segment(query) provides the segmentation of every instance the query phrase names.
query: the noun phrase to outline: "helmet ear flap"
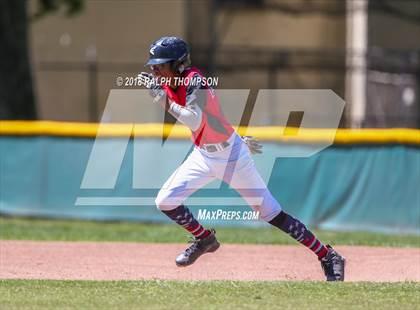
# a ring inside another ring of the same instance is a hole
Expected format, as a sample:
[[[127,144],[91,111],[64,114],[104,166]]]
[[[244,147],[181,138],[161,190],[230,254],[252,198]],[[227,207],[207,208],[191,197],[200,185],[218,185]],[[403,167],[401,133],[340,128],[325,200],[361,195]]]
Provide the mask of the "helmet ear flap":
[[[191,63],[189,54],[187,54],[185,55],[179,59],[173,62],[172,63],[171,67],[172,71],[178,73],[182,73],[185,69],[185,68],[189,67]]]

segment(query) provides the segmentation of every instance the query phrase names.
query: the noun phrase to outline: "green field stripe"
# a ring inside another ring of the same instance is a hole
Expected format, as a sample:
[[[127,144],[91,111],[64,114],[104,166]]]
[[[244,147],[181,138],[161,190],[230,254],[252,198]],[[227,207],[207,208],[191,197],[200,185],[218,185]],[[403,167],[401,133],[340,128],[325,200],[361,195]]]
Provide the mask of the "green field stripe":
[[[7,240],[89,241],[149,242],[168,243],[184,242],[189,239],[186,231],[174,224],[150,224],[130,222],[95,222],[74,220],[57,220],[14,218],[0,217],[0,239]],[[391,235],[362,232],[315,231],[319,238],[326,243],[338,245],[357,245],[380,246],[409,247],[420,247],[420,235]],[[227,227],[216,227],[218,239],[224,243],[257,244],[288,244],[293,245],[297,242],[286,234],[275,228],[268,226],[261,228]]]
[[[74,309],[324,309],[419,309],[420,299],[419,295],[420,283],[337,283],[315,282],[247,282],[225,281],[203,282],[147,281],[64,281],[40,280],[0,280],[0,303],[3,309],[55,309],[59,308]]]

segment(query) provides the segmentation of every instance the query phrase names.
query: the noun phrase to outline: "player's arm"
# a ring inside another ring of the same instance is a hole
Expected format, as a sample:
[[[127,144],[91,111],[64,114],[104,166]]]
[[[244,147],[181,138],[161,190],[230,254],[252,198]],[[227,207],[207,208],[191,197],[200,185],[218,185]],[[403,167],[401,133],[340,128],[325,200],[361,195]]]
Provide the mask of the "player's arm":
[[[196,80],[195,83],[191,83],[187,88],[186,95],[186,104],[187,105],[183,106],[174,101],[169,102],[168,107],[168,111],[182,123],[188,127],[193,131],[195,131],[199,129],[202,121],[202,117],[204,106],[206,102],[206,96],[204,87]],[[192,78],[194,79],[201,79],[198,74]]]
[[[202,118],[202,113],[201,109],[194,105],[185,107],[178,104],[174,101],[169,101],[168,106],[168,112],[174,116],[175,118],[188,127],[193,131],[198,130],[201,124]]]
[[[192,83],[187,87],[186,96],[186,106],[181,105],[176,101],[169,100],[168,96],[164,96],[164,91],[160,85],[156,85],[151,74],[142,72],[139,76],[142,82],[150,91],[151,96],[154,98],[154,102],[158,102],[174,117],[193,131],[198,130],[201,124],[202,118],[202,108],[205,103],[204,91],[200,90],[203,88],[197,83]],[[201,76],[197,75],[197,79]],[[192,77],[196,79],[196,76]]]

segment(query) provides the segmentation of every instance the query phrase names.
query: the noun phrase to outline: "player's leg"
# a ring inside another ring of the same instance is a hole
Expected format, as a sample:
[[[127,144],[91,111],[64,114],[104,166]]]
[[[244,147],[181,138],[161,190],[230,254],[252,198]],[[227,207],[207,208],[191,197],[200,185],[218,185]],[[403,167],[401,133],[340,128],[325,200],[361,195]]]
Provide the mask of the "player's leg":
[[[186,199],[201,187],[203,187],[214,179],[210,168],[201,157],[199,152],[194,150],[182,164],[167,180],[159,192],[155,201],[156,205],[162,212],[197,238],[204,238],[210,234],[210,230],[204,229],[202,225],[196,220],[190,210],[183,204]]]
[[[259,212],[260,218],[268,222],[281,212],[282,209],[280,205],[267,188],[265,183],[258,172],[253,161],[247,145],[243,143],[242,139],[238,136],[233,144],[232,149],[227,152],[223,159],[221,157],[214,165],[214,170],[217,178],[221,179],[228,184],[240,194],[245,201],[255,210]]]
[[[249,201],[252,208],[259,211],[262,219],[286,233],[316,254],[321,264],[328,281],[344,281],[344,275],[345,259],[332,248],[328,245],[324,245],[306,226],[300,221],[282,210],[279,204],[267,188],[248,189],[243,186],[255,186],[256,184],[261,186],[263,181],[255,168],[247,171],[243,171],[238,174],[238,179],[242,180],[240,184],[230,184],[234,188],[243,196],[245,200]],[[252,203],[260,198],[260,204],[256,205]],[[271,217],[276,211],[277,214]]]
[[[245,144],[233,146],[241,149],[239,150],[233,150],[223,175],[223,180],[240,193],[243,198],[248,202],[253,209],[259,211],[261,219],[278,228],[312,251],[322,263],[328,281],[344,280],[344,259],[335,251],[330,247],[323,244],[302,222],[283,211],[277,200],[273,197],[256,168],[248,148]]]
[[[179,255],[176,259],[177,266],[186,266],[191,264],[200,256],[205,253],[216,251],[220,245],[216,239],[214,230],[205,229],[195,218],[189,209],[182,203],[197,190],[212,181],[214,177],[210,168],[202,157],[199,151],[194,150],[184,162],[171,176],[165,183],[158,195],[155,201],[158,208],[172,220],[192,234],[194,238],[192,245]]]
[[[240,193],[243,198],[248,202],[253,209],[259,211],[261,219],[278,228],[289,235],[316,254],[320,260],[327,254],[328,250],[326,246],[316,238],[314,234],[300,221],[283,211],[278,201],[274,198],[259,174],[251,158],[243,158],[238,161],[238,167],[235,171],[230,182],[230,186]]]
[[[317,255],[328,281],[343,281],[344,277],[345,259],[339,254],[329,245],[324,245],[302,222],[281,210],[281,212],[268,222],[272,225],[280,229],[308,248]]]

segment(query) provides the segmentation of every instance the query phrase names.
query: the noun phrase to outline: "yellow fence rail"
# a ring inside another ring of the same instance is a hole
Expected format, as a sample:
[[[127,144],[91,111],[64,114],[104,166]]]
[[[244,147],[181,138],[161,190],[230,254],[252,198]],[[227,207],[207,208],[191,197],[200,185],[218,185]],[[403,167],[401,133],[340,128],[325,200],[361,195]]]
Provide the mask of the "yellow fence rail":
[[[160,138],[164,135],[176,139],[188,139],[192,133],[183,125],[173,125],[153,123],[139,124],[115,124],[93,123],[60,122],[50,121],[0,121],[0,135],[5,136],[49,136],[90,138],[101,137],[127,137]],[[236,128],[241,135],[251,135],[256,137],[262,141],[273,141],[293,143],[318,143],[327,141],[331,141],[331,137],[334,137],[334,144],[391,144],[395,143],[402,144],[420,144],[420,130],[403,128],[381,129],[320,129],[296,128],[273,126],[266,126],[262,127],[258,127]]]

